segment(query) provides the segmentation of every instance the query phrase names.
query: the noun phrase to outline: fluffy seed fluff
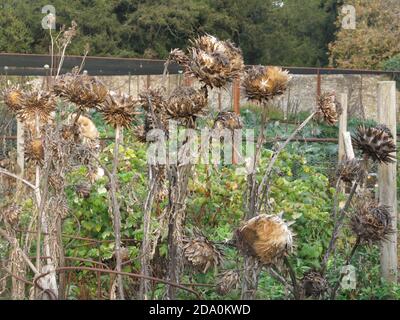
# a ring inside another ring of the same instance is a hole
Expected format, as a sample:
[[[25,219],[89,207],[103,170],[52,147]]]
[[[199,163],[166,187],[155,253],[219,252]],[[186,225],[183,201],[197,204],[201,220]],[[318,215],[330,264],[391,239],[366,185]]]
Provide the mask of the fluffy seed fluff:
[[[318,107],[316,116],[322,118],[329,125],[333,125],[337,123],[339,117],[342,112],[341,104],[337,99],[335,92],[326,92],[319,96],[318,101]]]
[[[95,78],[87,75],[68,74],[59,78],[56,82],[53,88],[54,93],[65,100],[75,104],[81,110],[93,108],[97,108],[100,104],[104,102],[107,96],[108,91],[104,84]]]
[[[352,139],[353,146],[358,149],[366,156],[377,162],[386,164],[395,162],[395,158],[396,146],[393,139],[384,129],[375,127],[366,127],[363,125],[358,127],[356,132]]]
[[[219,277],[216,286],[216,292],[220,295],[226,295],[230,293],[233,290],[237,288],[240,282],[240,275],[238,271],[234,270],[230,270],[223,272]]]
[[[291,77],[287,71],[283,71],[282,68],[278,67],[253,66],[253,67],[246,71],[242,84],[247,98],[249,100],[253,100],[261,102],[266,102],[274,98],[283,94],[287,88],[289,82]]]
[[[240,115],[236,114],[235,112],[227,111],[222,111],[224,112],[219,112],[215,120],[213,128],[222,129],[230,129],[228,130],[242,129],[243,126],[241,120]]]
[[[182,51],[178,49],[172,50],[169,59],[183,66],[188,74],[193,75],[207,86],[211,88],[219,88],[224,87],[227,83],[231,82],[235,79],[239,78],[244,66],[242,54],[241,50],[235,46],[231,41],[222,41],[211,35],[204,35],[190,41],[191,45],[188,49],[187,55]]]
[[[249,220],[240,228],[236,232],[236,236],[238,248],[246,255],[252,255],[258,258],[264,265],[276,264],[293,249],[293,236],[287,224],[283,219],[276,215],[272,215],[262,214]]]
[[[336,174],[337,178],[340,179],[345,182],[350,183],[354,182],[358,180],[361,180],[363,174],[363,170],[360,163],[357,159],[353,159],[349,160],[345,159],[347,160],[342,160],[339,164]]]
[[[126,128],[130,127],[134,117],[139,114],[136,110],[137,104],[139,103],[130,96],[123,94],[110,92],[103,103],[101,104],[101,108],[100,110],[106,123],[114,127],[121,127]]]
[[[310,298],[310,297],[318,299],[319,298],[323,296],[327,291],[329,287],[327,280],[319,272],[312,270],[305,273],[301,281],[302,285],[303,293],[306,298]]]
[[[200,272],[205,273],[211,268],[214,268],[219,265],[222,261],[222,256],[218,249],[210,241],[203,236],[197,236],[196,238],[188,240],[187,241],[183,248],[184,252],[184,255],[188,261],[194,268]]]
[[[386,240],[388,235],[393,232],[391,215],[390,211],[390,207],[381,205],[380,207],[375,200],[366,199],[368,200],[362,199],[357,203],[356,213],[351,217],[350,226],[353,232],[359,237],[361,241],[369,243],[374,243],[379,241]]]

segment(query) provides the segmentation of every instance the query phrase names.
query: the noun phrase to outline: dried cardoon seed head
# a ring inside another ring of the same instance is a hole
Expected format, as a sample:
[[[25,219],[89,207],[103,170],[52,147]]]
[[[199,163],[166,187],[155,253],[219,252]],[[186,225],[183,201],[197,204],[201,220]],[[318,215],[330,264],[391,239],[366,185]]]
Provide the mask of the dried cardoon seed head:
[[[270,215],[262,214],[249,220],[240,228],[236,232],[237,246],[245,255],[252,255],[258,258],[265,265],[275,264],[281,260],[285,256],[292,251],[293,245],[293,236],[288,226],[283,219],[276,215]]]
[[[157,114],[159,113],[163,113],[165,108],[165,100],[162,89],[158,88],[154,89],[149,89],[146,91],[139,94],[139,100],[142,105],[143,109],[147,112],[151,112],[151,110],[150,105],[155,113]]]
[[[188,50],[187,56],[181,51],[176,49],[171,52],[171,59],[184,67],[189,74],[193,75],[210,88],[219,88],[223,87],[228,83],[239,77],[244,67],[243,59],[241,50],[236,47],[229,41],[222,41],[211,35],[205,35],[190,41],[191,45]]]
[[[75,191],[80,198],[84,198],[85,199],[89,198],[91,190],[91,186],[89,184],[85,183],[80,183],[82,184],[78,184],[74,186]]]
[[[379,124],[374,127],[374,128],[378,130],[383,131],[388,134],[389,137],[392,138],[393,138],[393,136],[391,130],[384,124]]]
[[[38,90],[29,91],[23,92],[21,105],[16,112],[19,119],[23,122],[31,122],[36,121],[36,114],[38,116],[40,123],[48,123],[52,113],[55,109],[56,105],[55,98],[52,94],[46,91]]]
[[[317,299],[323,296],[327,291],[329,287],[327,280],[325,279],[321,273],[313,270],[310,271],[306,273],[305,273],[301,282],[304,295],[307,298],[311,297],[313,298],[317,298]]]
[[[177,120],[190,121],[194,120],[198,116],[202,115],[207,107],[208,104],[205,87],[199,90],[189,87],[179,87],[173,91],[166,104],[166,113],[169,117]]]
[[[364,173],[360,163],[357,159],[353,159],[349,160],[345,159],[347,160],[342,160],[339,164],[336,174],[337,178],[340,179],[345,182],[350,183],[361,180]]]
[[[372,243],[384,240],[386,240],[389,234],[393,232],[391,215],[390,211],[390,207],[383,205],[379,206],[376,201],[363,198],[357,204],[356,212],[351,219],[350,224],[352,230],[363,242]]]
[[[35,138],[27,141],[25,145],[25,157],[27,161],[32,162],[36,164],[41,165],[43,164],[44,156],[44,151],[43,142],[41,138]]]
[[[189,57],[181,50],[176,48],[176,49],[171,50],[168,60],[176,63],[183,66],[188,66],[189,64]]]
[[[22,209],[19,205],[13,204],[10,205],[0,209],[1,215],[0,215],[3,219],[6,222],[12,226],[16,226],[18,224],[20,215],[22,210]]]
[[[230,129],[228,130],[242,129],[243,126],[239,115],[234,112],[226,111],[222,111],[224,112],[219,112],[215,121],[214,124],[213,128],[222,129]]]
[[[338,117],[339,117],[342,111],[341,105],[339,101],[338,101],[335,93],[333,92],[326,92],[319,96],[318,101],[318,107],[316,116],[322,118],[326,123],[330,125],[334,125],[338,121]]]
[[[49,185],[54,188],[56,192],[61,192],[64,190],[65,184],[65,177],[64,177],[59,174],[52,174],[50,175],[49,176]]]
[[[138,125],[133,128],[133,134],[136,139],[140,142],[142,143],[146,143],[147,142],[146,138],[146,134],[145,127],[144,125]]]
[[[205,273],[211,268],[214,268],[219,265],[222,261],[222,255],[213,244],[207,239],[203,236],[198,236],[195,238],[187,241],[183,248],[184,252],[184,255],[190,264],[200,272]]]
[[[283,94],[287,88],[289,82],[291,77],[287,71],[283,71],[282,68],[274,67],[255,66],[250,69],[246,71],[242,85],[244,89],[247,99],[251,100],[255,100],[261,102],[266,102],[274,98]]]
[[[23,92],[17,87],[10,87],[3,91],[3,94],[2,92],[4,102],[10,111],[14,112],[15,113],[22,107],[23,97]]]
[[[358,149],[361,150],[364,155],[369,157],[378,162],[386,164],[395,162],[395,158],[396,146],[393,139],[383,130],[372,127],[366,127],[362,125],[358,127],[356,132],[352,139],[353,146]]]
[[[229,294],[232,290],[234,290],[238,287],[240,280],[240,275],[238,271],[234,270],[229,270],[224,272],[219,276],[216,287],[216,292],[220,295],[225,295]]]
[[[100,110],[103,115],[105,122],[114,127],[121,127],[125,128],[130,127],[134,117],[138,114],[137,110],[138,102],[130,96],[121,93],[117,94],[112,92],[111,91],[102,104]]]
[[[107,97],[108,91],[104,84],[95,78],[87,75],[68,74],[59,78],[54,85],[53,90],[54,93],[65,100],[75,104],[81,110],[99,107],[101,103],[103,103]]]

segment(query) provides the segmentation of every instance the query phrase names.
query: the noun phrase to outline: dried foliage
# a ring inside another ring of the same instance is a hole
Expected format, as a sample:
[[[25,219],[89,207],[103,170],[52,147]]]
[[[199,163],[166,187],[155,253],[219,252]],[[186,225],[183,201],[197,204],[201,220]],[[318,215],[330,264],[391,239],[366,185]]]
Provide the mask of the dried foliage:
[[[230,293],[230,292],[238,287],[240,283],[240,275],[238,271],[236,270],[228,270],[219,275],[216,286],[216,292],[220,295],[226,295]]]
[[[107,96],[105,100],[101,105],[101,109],[100,110],[103,115],[105,122],[114,127],[120,127],[127,128],[131,126],[133,119],[138,113],[136,109],[138,102],[131,97],[124,94],[110,92]]]
[[[311,270],[304,274],[304,275],[301,281],[302,285],[303,293],[306,298],[312,297],[317,299],[323,297],[323,296],[327,291],[329,287],[328,283],[324,276],[319,272],[314,270]]]
[[[234,131],[232,130],[242,129],[243,125],[240,116],[234,112],[228,111],[221,111],[223,112],[219,112],[216,118],[214,123],[213,128],[222,129],[228,129]]]
[[[53,111],[55,111],[56,104],[54,95],[47,91],[39,90],[31,90],[22,92],[22,100],[19,108],[16,110],[18,118],[23,122],[30,121],[36,121],[36,115],[38,116],[38,120],[42,123],[47,123],[51,117]]]
[[[14,112],[15,113],[21,108],[23,100],[23,94],[22,90],[17,87],[10,87],[6,89],[5,89],[3,93],[2,92],[4,102],[10,111]]]
[[[339,164],[336,174],[336,177],[341,180],[348,183],[353,183],[353,182],[361,180],[364,174],[364,171],[359,160],[355,159],[348,160],[346,159],[347,160],[342,160]]]
[[[44,160],[44,150],[43,139],[41,138],[35,138],[28,140],[25,144],[25,159],[29,162],[31,162],[35,164],[42,165]]]

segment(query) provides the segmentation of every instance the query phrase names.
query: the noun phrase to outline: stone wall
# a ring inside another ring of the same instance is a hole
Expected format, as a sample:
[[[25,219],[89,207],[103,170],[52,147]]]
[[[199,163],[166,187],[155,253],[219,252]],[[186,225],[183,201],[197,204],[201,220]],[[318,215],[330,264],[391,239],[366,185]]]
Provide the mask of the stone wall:
[[[330,91],[334,91],[338,94],[344,93],[348,93],[349,109],[349,116],[370,119],[376,119],[377,115],[377,86],[379,81],[391,80],[385,76],[367,75],[321,75],[321,92]],[[282,110],[301,111],[309,111],[313,109],[316,103],[317,85],[317,75],[293,75],[289,88],[285,94],[276,103]],[[154,75],[149,76],[125,76],[99,77],[107,86],[113,90],[129,93],[135,97],[149,86],[153,87],[162,85],[162,76]],[[233,101],[232,96],[232,86],[228,86],[228,89],[212,90],[209,94],[210,106],[216,110],[228,110],[232,108]],[[169,93],[171,92],[184,81],[183,75],[168,75],[165,80],[165,84]],[[249,103],[241,93],[241,106]],[[400,107],[400,92],[397,91],[398,102],[397,106]],[[191,81],[193,86],[198,87],[199,83],[195,81]],[[398,112],[398,119],[400,119],[400,112]],[[37,79],[38,83],[43,80]]]

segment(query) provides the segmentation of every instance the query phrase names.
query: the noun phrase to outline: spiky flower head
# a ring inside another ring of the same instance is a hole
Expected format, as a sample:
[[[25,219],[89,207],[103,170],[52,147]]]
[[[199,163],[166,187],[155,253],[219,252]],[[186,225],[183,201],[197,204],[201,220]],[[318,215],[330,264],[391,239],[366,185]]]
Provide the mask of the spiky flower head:
[[[85,183],[81,183],[74,186],[75,191],[80,198],[84,198],[85,199],[89,198],[91,190],[91,186],[89,184]]]
[[[4,102],[10,111],[15,113],[21,108],[23,100],[23,94],[22,90],[17,87],[10,87],[6,89],[2,92]]]
[[[356,213],[351,217],[350,225],[353,232],[364,242],[373,243],[387,239],[388,235],[393,232],[392,224],[392,220],[390,207],[378,204],[375,200],[362,198],[357,204]]]
[[[168,100],[165,107],[165,110],[168,117],[173,119],[180,120],[186,123],[190,123],[192,121],[197,117],[203,114],[208,105],[207,97],[205,87],[198,90],[191,87],[178,87],[173,91]]]
[[[327,291],[329,287],[327,280],[324,277],[320,272],[313,270],[309,270],[311,271],[306,272],[303,277],[301,281],[302,285],[303,293],[306,298],[310,298],[310,297],[318,299],[319,298],[323,296]]]
[[[101,108],[100,110],[106,123],[115,127],[121,127],[126,128],[131,126],[134,117],[138,114],[137,110],[138,102],[130,96],[124,94],[118,93],[110,92],[103,103],[101,104]]]
[[[42,138],[35,138],[28,140],[25,144],[25,157],[28,162],[32,162],[39,165],[42,165],[44,160],[44,148]]]
[[[396,150],[396,145],[394,141],[386,131],[380,128],[372,127],[366,127],[362,125],[358,127],[356,132],[352,139],[353,146],[357,149],[361,150],[364,155],[369,157],[374,161],[381,163],[387,164],[395,162],[395,154],[393,154]]]
[[[280,217],[276,215],[272,215],[262,214],[251,219],[244,223],[244,225],[236,231],[236,236],[238,248],[245,254],[255,256],[265,265],[276,264],[285,256],[292,251],[293,245],[293,236],[286,222]]]
[[[254,66],[246,71],[243,81],[242,85],[244,89],[247,99],[262,102],[266,102],[274,98],[283,94],[286,90],[291,77],[287,70],[283,71],[282,68],[273,66],[269,67],[261,66]]]
[[[374,127],[374,128],[378,130],[383,131],[388,134],[389,137],[392,138],[393,138],[393,136],[391,130],[384,124],[379,124]]]
[[[97,108],[104,102],[109,92],[102,82],[95,78],[87,75],[68,74],[59,78],[54,85],[53,90],[55,94],[65,100],[75,104],[79,109],[83,110],[93,108]]]
[[[236,270],[229,270],[224,272],[219,276],[216,287],[216,292],[220,295],[226,295],[230,293],[233,290],[237,288],[240,282],[240,275],[238,271]]]
[[[14,226],[18,224],[20,215],[22,210],[22,209],[19,205],[15,204],[11,204],[5,207],[1,208],[0,209],[0,218],[1,218],[6,222],[12,226]]]
[[[340,179],[345,182],[350,183],[361,180],[364,172],[360,163],[357,159],[353,159],[349,160],[345,159],[340,162],[336,173],[337,178]]]
[[[38,116],[38,120],[42,123],[47,123],[51,117],[52,113],[55,109],[56,106],[55,97],[49,92],[41,90],[32,90],[28,91],[24,91],[22,95],[22,100],[19,108],[16,110],[17,116],[22,122],[32,122],[36,121],[36,115]]]
[[[143,109],[147,112],[151,112],[151,108],[156,114],[164,112],[166,100],[165,101],[164,95],[162,89],[158,88],[151,88],[147,90],[146,91],[139,94],[139,100],[142,105]]]
[[[219,129],[227,129],[231,130],[242,129],[243,125],[240,117],[237,113],[229,111],[221,111],[223,112],[219,112],[215,121],[213,127]]]
[[[318,105],[317,112],[316,116],[322,118],[329,125],[333,125],[337,123],[339,117],[342,112],[342,108],[340,103],[337,99],[335,92],[325,92],[318,97]]]
[[[214,245],[213,243],[209,241],[206,237],[198,235],[195,239],[186,240],[187,243],[183,246],[184,255],[190,264],[196,269],[200,272],[205,273],[211,268],[214,268],[219,265],[222,261],[222,256],[218,249]]]
[[[235,79],[239,78],[244,66],[242,54],[241,50],[235,46],[231,41],[222,41],[211,35],[204,35],[190,41],[191,45],[188,49],[188,56],[178,49],[174,49],[171,53],[170,60],[175,62],[185,67],[187,73],[194,76],[210,88],[219,88],[224,87],[227,83],[231,82]]]

